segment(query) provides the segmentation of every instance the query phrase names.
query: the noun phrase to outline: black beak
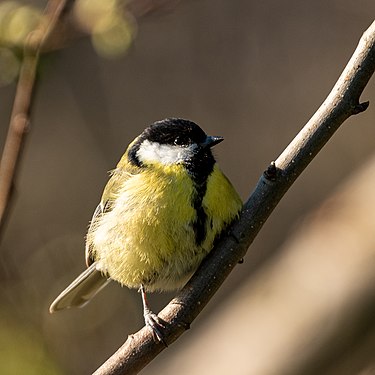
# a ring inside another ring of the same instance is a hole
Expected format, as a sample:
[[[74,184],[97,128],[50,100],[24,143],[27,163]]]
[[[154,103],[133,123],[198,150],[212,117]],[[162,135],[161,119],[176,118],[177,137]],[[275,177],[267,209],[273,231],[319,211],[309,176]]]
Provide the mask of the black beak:
[[[225,139],[224,138],[220,136],[207,136],[206,140],[202,143],[201,144],[201,145],[203,148],[212,147],[221,142]]]

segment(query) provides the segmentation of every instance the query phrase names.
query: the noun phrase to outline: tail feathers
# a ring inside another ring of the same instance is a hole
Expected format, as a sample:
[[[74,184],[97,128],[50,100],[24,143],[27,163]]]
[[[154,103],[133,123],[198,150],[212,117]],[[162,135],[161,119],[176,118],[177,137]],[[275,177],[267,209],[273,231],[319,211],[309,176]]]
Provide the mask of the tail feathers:
[[[60,294],[52,303],[49,310],[52,313],[61,310],[73,307],[81,307],[88,303],[94,296],[110,282],[110,279],[105,278],[100,270],[99,270],[96,262],[95,262],[82,273],[64,290]]]

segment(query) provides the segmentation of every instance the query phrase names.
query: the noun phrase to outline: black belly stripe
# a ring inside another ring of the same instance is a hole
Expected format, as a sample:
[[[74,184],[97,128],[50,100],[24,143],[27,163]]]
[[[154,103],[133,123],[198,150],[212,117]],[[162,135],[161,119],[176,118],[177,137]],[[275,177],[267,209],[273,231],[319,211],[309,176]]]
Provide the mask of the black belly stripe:
[[[197,215],[193,223],[193,227],[195,236],[195,244],[200,247],[206,238],[207,230],[207,214],[202,204],[207,188],[207,180],[214,168],[215,160],[212,155],[210,150],[204,150],[206,152],[198,153],[190,163],[186,163],[186,168],[190,174],[194,183],[195,193],[192,199],[192,203]]]
[[[203,198],[206,192],[207,185],[206,181],[203,185],[197,186],[196,184],[196,193],[193,199],[193,206],[196,212],[196,218],[193,224],[193,228],[195,235],[195,241],[198,246],[202,244],[206,237],[206,229],[207,215],[202,205]]]

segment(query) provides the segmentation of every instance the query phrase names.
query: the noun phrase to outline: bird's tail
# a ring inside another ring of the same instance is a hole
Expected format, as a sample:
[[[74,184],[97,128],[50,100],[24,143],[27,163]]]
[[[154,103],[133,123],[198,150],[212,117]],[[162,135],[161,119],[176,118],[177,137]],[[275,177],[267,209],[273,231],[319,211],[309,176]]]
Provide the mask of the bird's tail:
[[[97,262],[95,262],[82,273],[64,290],[60,293],[58,297],[54,300],[49,309],[50,313],[73,307],[82,307],[87,303],[103,288],[110,282],[110,279],[105,278],[102,273],[98,268]]]

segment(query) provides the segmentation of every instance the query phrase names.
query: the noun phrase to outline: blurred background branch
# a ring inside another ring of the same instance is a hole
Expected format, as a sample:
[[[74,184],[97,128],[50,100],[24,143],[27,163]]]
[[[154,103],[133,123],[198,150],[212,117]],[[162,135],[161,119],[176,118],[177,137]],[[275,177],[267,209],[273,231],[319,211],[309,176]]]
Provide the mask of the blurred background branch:
[[[23,51],[14,103],[7,135],[0,164],[0,240],[8,205],[12,195],[12,190],[26,133],[30,124],[30,115],[35,94],[36,82],[40,54],[66,47],[67,43],[78,37],[91,34],[93,43],[100,54],[111,56],[121,54],[128,48],[134,37],[136,26],[134,19],[158,12],[164,12],[173,8],[180,1],[176,0],[153,0],[131,1],[126,4],[120,1],[112,0],[107,2],[79,0],[74,7],[75,0],[49,0],[43,14],[35,8],[28,6],[21,6],[14,2],[8,1],[0,5],[0,20],[2,24],[0,28],[0,44],[9,49],[0,48],[2,55],[6,54],[8,60],[12,58],[12,49]],[[12,77],[17,74],[15,69],[8,64],[9,73]],[[74,17],[68,17],[72,9]],[[4,26],[5,22],[9,27]]]
[[[268,169],[261,178],[257,186],[245,205],[239,220],[233,225],[229,236],[220,240],[215,250],[209,254],[193,277],[178,295],[161,311],[160,316],[168,325],[166,332],[165,341],[169,344],[176,340],[190,325],[213,296],[235,266],[245,255],[248,248],[278,203],[297,178],[348,117],[362,112],[368,108],[368,102],[359,103],[360,96],[375,70],[375,20],[361,38],[357,48],[330,94],[315,114],[275,162]],[[105,363],[96,371],[94,375],[107,375],[136,374],[165,348],[163,343],[153,341],[151,330],[145,328],[136,334],[130,336],[121,348]]]
[[[30,116],[32,108],[32,104],[35,93],[37,71],[41,49],[55,29],[64,13],[65,8],[73,1],[69,0],[49,0],[44,14],[36,28],[27,35],[25,40],[23,61],[21,67],[12,111],[7,135],[0,163],[0,239],[3,228],[5,216],[11,197],[12,190],[23,145],[30,122]]]

